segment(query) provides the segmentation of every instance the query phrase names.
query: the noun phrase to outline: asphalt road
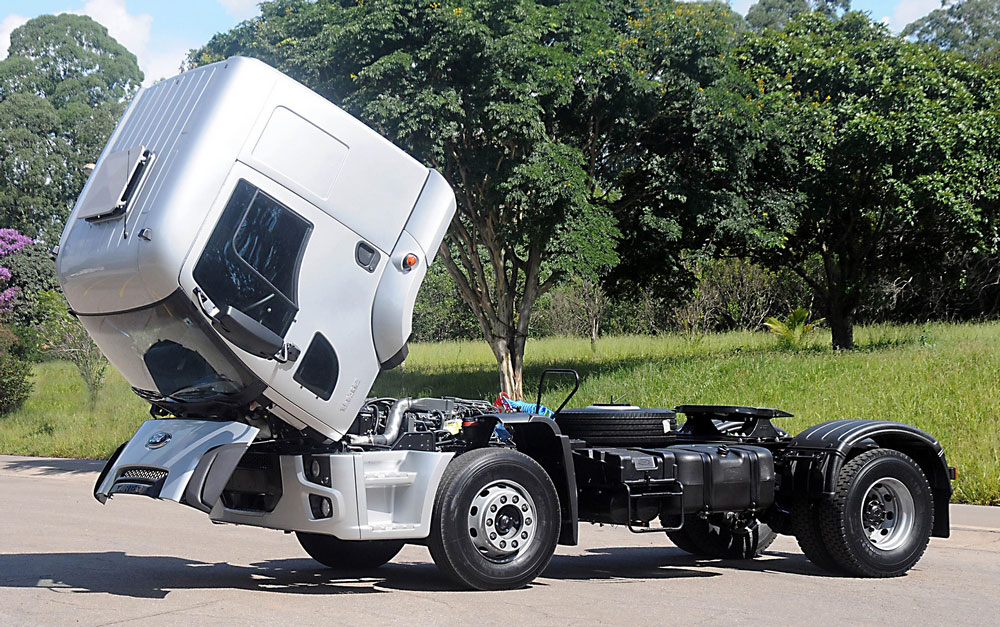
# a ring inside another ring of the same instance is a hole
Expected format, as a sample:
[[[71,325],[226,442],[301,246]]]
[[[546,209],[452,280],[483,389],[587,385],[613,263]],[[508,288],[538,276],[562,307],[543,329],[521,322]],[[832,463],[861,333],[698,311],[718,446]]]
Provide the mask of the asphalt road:
[[[547,571],[526,590],[488,593],[456,591],[436,569],[424,547],[408,546],[391,564],[357,579],[334,576],[306,556],[292,536],[269,530],[211,524],[205,515],[184,506],[137,497],[118,497],[102,507],[90,494],[100,463],[0,456],[0,625],[249,625],[264,624],[385,625],[462,624],[517,626],[532,624],[623,625],[779,623],[797,625],[858,624],[886,625],[997,624],[1000,614],[1000,508],[953,506],[953,536],[947,540],[933,539],[923,560],[907,576],[887,581],[829,577],[806,561],[792,538],[780,537],[763,558],[749,562],[702,561],[688,556],[657,534],[634,535],[621,528],[582,526],[579,547],[560,547]]]

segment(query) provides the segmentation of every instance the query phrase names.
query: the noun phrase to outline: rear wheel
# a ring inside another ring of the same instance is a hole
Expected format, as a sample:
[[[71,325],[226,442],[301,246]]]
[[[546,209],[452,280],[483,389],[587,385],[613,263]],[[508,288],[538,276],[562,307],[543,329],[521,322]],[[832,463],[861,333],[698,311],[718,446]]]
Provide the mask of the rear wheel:
[[[696,515],[686,515],[682,529],[667,533],[668,537],[678,548],[697,556],[726,559],[750,559],[760,556],[774,541],[777,535],[769,526],[753,517],[748,517],[730,513],[709,515],[706,519]]]
[[[296,532],[296,536],[303,549],[314,559],[331,568],[346,571],[361,571],[374,569],[388,562],[399,553],[404,545],[404,541],[386,540],[345,541],[329,535]]]
[[[914,460],[899,451],[888,449],[875,449],[861,454],[844,465],[840,472],[834,496],[818,509],[822,538],[834,562],[843,570],[853,575],[867,577],[892,577],[904,575],[922,556],[927,546],[933,525],[933,498],[927,478]]]
[[[828,549],[822,536],[818,511],[822,504],[801,502],[794,505],[791,510],[791,524],[793,533],[801,550],[812,563],[825,570],[835,573],[842,573],[842,570]]]
[[[441,481],[435,501],[428,547],[435,562],[444,573],[462,586],[482,590],[514,589],[527,585],[547,566],[554,552],[560,529],[560,509],[555,487],[544,469],[524,454],[509,449],[485,448],[465,453],[449,464]]]

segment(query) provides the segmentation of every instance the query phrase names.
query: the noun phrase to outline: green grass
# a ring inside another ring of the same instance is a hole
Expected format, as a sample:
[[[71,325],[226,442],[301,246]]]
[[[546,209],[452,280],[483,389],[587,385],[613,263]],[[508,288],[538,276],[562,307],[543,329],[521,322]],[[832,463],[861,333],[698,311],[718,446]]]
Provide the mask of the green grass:
[[[20,410],[0,418],[0,453],[20,455],[84,458],[106,458],[124,441],[129,439],[143,421],[149,419],[148,404],[133,394],[130,387],[115,369],[108,368],[106,385],[101,392],[95,407],[90,408],[85,385],[74,366],[67,362],[47,362],[34,366],[34,391]]]
[[[826,420],[845,418],[893,420],[907,423],[927,431],[942,442],[950,464],[958,466],[960,479],[955,485],[957,502],[1000,505],[1000,323],[959,325],[877,326],[857,329],[858,350],[842,354],[829,349],[829,334],[817,333],[810,348],[797,352],[776,351],[774,339],[765,333],[732,333],[707,336],[694,342],[676,336],[602,338],[592,353],[588,340],[556,338],[531,341],[526,349],[525,396],[533,401],[540,372],[547,367],[571,367],[581,373],[582,384],[571,406],[615,400],[642,406],[671,407],[684,403],[749,405],[781,408],[796,415],[777,422],[792,433]],[[375,385],[376,395],[449,395],[495,398],[497,385],[496,365],[487,346],[469,341],[412,346],[405,369],[386,372]],[[555,409],[571,388],[566,385],[553,386],[543,394],[543,403]]]
[[[782,408],[796,415],[778,423],[793,433],[813,424],[840,417],[904,421],[927,431],[943,443],[950,463],[959,467],[955,501],[1000,505],[1000,323],[989,324],[885,326],[858,328],[856,338],[859,350],[840,354],[829,349],[829,336],[818,332],[809,348],[795,353],[776,350],[774,339],[765,333],[734,333],[710,335],[694,342],[678,336],[601,338],[592,352],[588,340],[553,338],[531,341],[526,350],[525,396],[533,400],[540,372],[547,367],[571,367],[581,373],[582,385],[571,406],[614,400],[646,406],[671,407],[682,403],[739,404]],[[35,367],[35,392],[23,409],[0,420],[0,453],[98,458],[108,455],[147,418],[146,408],[117,374],[112,374],[96,408],[90,411],[79,375],[66,363],[46,363]],[[444,395],[494,399],[497,392],[497,371],[490,349],[481,342],[446,342],[413,345],[405,367],[382,374],[372,393],[385,396]],[[569,390],[568,384],[555,380],[543,396],[543,403],[555,409]]]

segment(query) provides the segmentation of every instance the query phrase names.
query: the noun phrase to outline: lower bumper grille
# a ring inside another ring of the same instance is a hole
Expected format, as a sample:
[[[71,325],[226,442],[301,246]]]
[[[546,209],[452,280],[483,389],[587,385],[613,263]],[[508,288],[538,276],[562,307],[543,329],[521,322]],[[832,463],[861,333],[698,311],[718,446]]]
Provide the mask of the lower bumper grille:
[[[164,470],[156,468],[140,467],[134,467],[125,470],[121,473],[118,479],[120,481],[136,481],[153,483],[166,477],[168,472]]]

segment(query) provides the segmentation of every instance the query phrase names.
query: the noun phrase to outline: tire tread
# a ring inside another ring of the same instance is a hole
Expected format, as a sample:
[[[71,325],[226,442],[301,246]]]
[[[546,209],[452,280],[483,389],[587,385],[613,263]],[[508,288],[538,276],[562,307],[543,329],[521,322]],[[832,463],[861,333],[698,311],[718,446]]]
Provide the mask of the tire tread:
[[[898,458],[920,469],[911,458],[903,453],[892,449],[878,448],[867,451],[848,461],[841,470],[837,482],[834,496],[823,503],[819,511],[820,531],[826,547],[833,561],[844,571],[859,576],[873,578],[897,577],[906,573],[912,565],[890,571],[886,571],[874,568],[858,559],[848,544],[844,513],[856,474],[869,463],[880,458]],[[927,548],[926,541],[911,563],[918,562]],[[933,527],[933,504],[929,508],[930,522],[929,529]],[[926,477],[922,475],[927,493],[930,494],[930,487]]]

